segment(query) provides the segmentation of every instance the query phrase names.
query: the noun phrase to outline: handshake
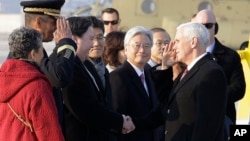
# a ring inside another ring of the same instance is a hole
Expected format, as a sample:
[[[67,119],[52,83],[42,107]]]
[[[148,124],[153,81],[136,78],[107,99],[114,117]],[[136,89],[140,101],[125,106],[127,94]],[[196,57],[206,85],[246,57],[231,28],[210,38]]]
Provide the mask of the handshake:
[[[122,134],[127,134],[131,132],[135,129],[135,126],[133,122],[131,117],[129,116],[122,115],[123,117],[123,125]]]

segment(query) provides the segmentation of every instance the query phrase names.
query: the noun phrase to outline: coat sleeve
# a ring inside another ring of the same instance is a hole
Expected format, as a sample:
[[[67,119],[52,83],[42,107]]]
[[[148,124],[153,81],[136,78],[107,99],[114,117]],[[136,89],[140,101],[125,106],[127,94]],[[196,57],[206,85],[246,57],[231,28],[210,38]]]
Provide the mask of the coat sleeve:
[[[229,77],[227,90],[228,96],[228,101],[229,103],[233,103],[243,98],[244,97],[246,85],[245,82],[244,74],[241,62],[239,55],[235,53],[234,58],[230,58],[233,59],[233,64],[231,65],[232,69],[231,75],[227,77]]]
[[[164,70],[151,70],[151,74],[153,78],[155,86],[159,101],[163,104],[168,104],[166,103],[168,100],[168,96],[171,91],[171,90],[173,86],[173,79],[172,81],[173,76],[173,72],[172,67],[171,68]]]
[[[60,40],[53,52],[48,59],[48,57],[44,57],[41,62],[41,66],[40,64],[41,69],[50,81],[54,87],[58,88],[65,87],[70,80],[72,79],[73,73],[73,67],[75,56],[76,45],[74,41],[70,39],[67,38]]]
[[[114,110],[121,113],[122,112],[124,114],[128,114],[127,110],[128,104],[128,91],[126,87],[127,87],[126,82],[124,82],[119,74],[115,72],[112,72],[110,75],[110,82],[112,93],[112,98],[113,102]]]

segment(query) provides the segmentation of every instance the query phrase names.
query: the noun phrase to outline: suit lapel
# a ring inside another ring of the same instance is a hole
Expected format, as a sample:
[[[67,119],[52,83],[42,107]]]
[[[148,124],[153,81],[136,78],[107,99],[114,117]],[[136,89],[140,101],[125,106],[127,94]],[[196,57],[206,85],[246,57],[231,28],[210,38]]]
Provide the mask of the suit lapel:
[[[224,52],[224,48],[222,44],[216,39],[218,38],[215,38],[215,42],[214,49],[212,52],[212,54],[223,54]]]
[[[175,88],[175,92],[177,92],[181,87],[187,83],[190,78],[192,78],[192,77],[198,70],[198,66],[194,67],[185,75],[185,76],[181,81],[179,77],[179,82],[176,86]]]
[[[104,94],[104,87],[98,74],[93,64],[88,60],[87,59],[84,63],[85,65],[93,76],[97,84],[100,89],[100,92]]]
[[[90,71],[89,68],[86,68],[89,70],[87,71],[85,67],[86,67],[88,66],[85,66],[85,63],[84,65],[78,57],[76,57],[76,63],[80,66],[82,71],[85,76],[86,74],[86,76],[88,79],[91,84],[92,82],[93,87],[97,92],[100,97],[101,95],[101,94],[99,86],[96,86],[91,77],[89,74],[90,72],[92,76],[95,77],[93,75]]]
[[[144,70],[145,76],[146,80],[145,78],[147,85],[148,89],[148,93],[149,97],[151,100],[151,102],[154,109],[158,104],[158,100],[156,92],[154,82],[153,84],[153,80],[150,74],[150,71],[148,70]]]
[[[178,91],[186,84],[188,83],[191,78],[195,75],[195,72],[196,74],[198,70],[199,71],[200,66],[206,62],[210,59],[212,59],[211,56],[211,54],[207,53],[209,54],[207,54],[197,62],[185,76],[182,80],[180,80],[181,76],[182,76],[183,72],[178,76],[175,82],[172,90],[170,94],[169,101],[170,102]]]
[[[138,94],[142,96],[147,102],[148,103],[150,103],[150,100],[148,95],[141,81],[139,76],[137,74],[133,67],[126,61],[124,64],[125,68],[129,69],[127,71],[130,76],[132,80],[131,84],[132,83],[134,83],[134,84],[137,90],[138,88],[139,92]]]

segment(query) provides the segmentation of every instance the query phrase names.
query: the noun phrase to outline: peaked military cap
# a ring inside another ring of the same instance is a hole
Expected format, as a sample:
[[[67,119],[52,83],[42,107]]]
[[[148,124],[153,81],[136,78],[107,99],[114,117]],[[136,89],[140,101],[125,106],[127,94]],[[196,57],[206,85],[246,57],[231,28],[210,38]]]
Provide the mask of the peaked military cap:
[[[35,13],[48,15],[56,17],[59,17],[60,15],[61,8],[65,2],[65,0],[30,0],[28,1],[22,1],[21,0],[20,5],[23,6],[23,12],[28,13]]]

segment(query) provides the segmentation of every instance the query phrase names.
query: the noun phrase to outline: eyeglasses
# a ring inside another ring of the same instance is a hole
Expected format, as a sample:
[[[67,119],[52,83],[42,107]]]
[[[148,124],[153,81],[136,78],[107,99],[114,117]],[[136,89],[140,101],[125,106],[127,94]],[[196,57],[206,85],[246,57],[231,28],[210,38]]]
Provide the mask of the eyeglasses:
[[[165,46],[169,44],[169,42],[157,42],[153,44],[157,45],[156,46],[160,47]]]
[[[205,23],[203,24],[207,29],[211,29],[215,23]]]
[[[143,44],[135,43],[131,43],[130,46],[132,46],[135,50],[139,50],[141,47],[146,50],[151,49],[152,45],[153,44],[147,43]]]
[[[111,23],[111,25],[115,25],[118,24],[118,20],[114,20],[112,21],[104,21],[102,22],[106,25],[110,25],[108,24]]]

